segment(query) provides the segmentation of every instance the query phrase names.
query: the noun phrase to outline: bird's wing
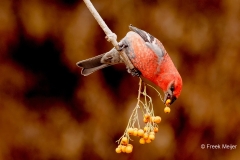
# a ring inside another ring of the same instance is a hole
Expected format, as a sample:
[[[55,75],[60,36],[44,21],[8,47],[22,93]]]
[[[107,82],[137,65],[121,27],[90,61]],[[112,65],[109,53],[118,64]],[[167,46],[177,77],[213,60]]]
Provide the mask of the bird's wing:
[[[156,53],[159,58],[163,57],[164,55],[164,53],[161,47],[159,46],[158,41],[155,37],[148,33],[143,30],[139,29],[138,28],[131,25],[129,27],[131,31],[133,31],[140,35],[144,41],[145,41],[147,46],[153,51],[155,52],[153,53]]]
[[[135,32],[141,36],[145,42],[154,43],[155,37],[148,33],[143,30],[139,29],[138,28],[133,26],[134,25],[130,25],[129,28],[130,30]]]

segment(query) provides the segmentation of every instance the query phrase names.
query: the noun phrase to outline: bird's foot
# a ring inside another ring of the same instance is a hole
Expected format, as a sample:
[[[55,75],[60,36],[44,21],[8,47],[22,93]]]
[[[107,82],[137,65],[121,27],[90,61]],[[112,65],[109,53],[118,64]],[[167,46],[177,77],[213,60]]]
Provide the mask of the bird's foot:
[[[124,41],[122,41],[118,44],[119,48],[118,51],[122,51],[122,49],[128,47],[128,43],[127,45]]]
[[[141,74],[142,73],[135,68],[131,69],[127,68],[128,73],[130,73],[133,77],[138,76],[136,77],[140,77]]]

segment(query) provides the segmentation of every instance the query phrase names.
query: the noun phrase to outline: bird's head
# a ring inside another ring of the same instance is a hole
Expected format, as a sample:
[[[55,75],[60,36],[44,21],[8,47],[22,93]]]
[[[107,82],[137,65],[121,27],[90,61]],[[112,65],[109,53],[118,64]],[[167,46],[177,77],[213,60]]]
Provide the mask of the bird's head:
[[[176,74],[172,75],[167,84],[166,85],[167,87],[165,88],[164,95],[164,104],[167,104],[165,105],[170,106],[180,95],[182,88],[182,79],[180,75],[179,74],[175,75]]]

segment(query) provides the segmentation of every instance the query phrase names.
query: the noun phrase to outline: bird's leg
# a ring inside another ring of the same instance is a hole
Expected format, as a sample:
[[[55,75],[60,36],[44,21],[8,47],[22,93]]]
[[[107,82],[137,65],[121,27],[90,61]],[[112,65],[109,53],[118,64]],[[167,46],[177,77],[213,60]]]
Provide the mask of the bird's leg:
[[[136,76],[140,77],[141,74],[140,71],[139,71],[135,68],[132,69],[127,66],[127,72],[131,74],[132,76]],[[119,50],[117,51],[120,51],[125,48],[129,46],[128,45],[125,41],[121,41],[118,45],[119,45]]]
[[[121,43],[120,41],[118,45],[119,47],[118,51],[122,51],[122,49],[128,47],[128,43],[127,45],[124,41],[121,41]]]
[[[141,73],[140,71],[135,68],[131,69],[127,68],[127,72],[129,73],[134,77],[135,76],[140,77]]]

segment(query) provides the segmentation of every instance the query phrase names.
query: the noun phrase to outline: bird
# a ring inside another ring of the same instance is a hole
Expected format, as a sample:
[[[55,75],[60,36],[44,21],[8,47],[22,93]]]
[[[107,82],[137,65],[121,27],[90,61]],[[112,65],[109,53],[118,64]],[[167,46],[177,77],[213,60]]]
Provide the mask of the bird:
[[[142,76],[157,85],[164,93],[163,103],[168,106],[172,105],[175,100],[180,96],[182,89],[183,82],[181,76],[163,45],[159,40],[147,32],[131,25],[129,27],[130,31],[126,35],[119,43],[119,50],[113,48],[108,52],[88,59],[77,62],[76,65],[82,69],[81,74],[87,76],[98,70],[114,65],[121,63],[124,63],[119,53],[120,50],[124,50],[127,56],[133,65],[134,69],[127,68],[128,72],[135,76]]]

